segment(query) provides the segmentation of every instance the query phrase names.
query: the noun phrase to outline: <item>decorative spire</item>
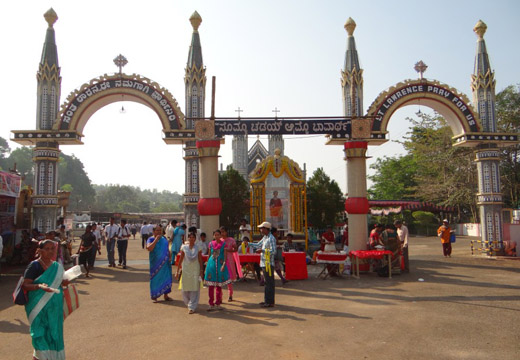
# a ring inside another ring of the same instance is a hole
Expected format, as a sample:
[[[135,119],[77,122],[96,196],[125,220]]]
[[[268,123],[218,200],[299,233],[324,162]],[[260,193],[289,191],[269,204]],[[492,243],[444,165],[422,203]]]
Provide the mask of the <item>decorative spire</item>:
[[[481,20],[479,20],[473,29],[473,30],[478,37],[477,44],[477,48],[475,60],[474,74],[476,75],[480,74],[484,75],[491,71],[491,67],[486,47],[486,44],[484,39],[484,35],[487,29],[487,25]]]
[[[40,63],[42,66],[47,63],[50,69],[54,64],[59,68],[57,49],[55,39],[55,31],[52,25],[57,21],[58,17],[55,11],[51,8],[43,15],[48,24],[47,30]]]
[[[198,31],[198,29],[202,21],[202,19],[198,12],[196,11],[194,11],[194,12],[189,19],[191,23],[194,30],[194,31]]]
[[[473,29],[479,38],[479,39],[483,39],[483,37],[487,29],[487,25],[481,20],[479,20]]]
[[[349,36],[353,36],[353,33],[356,27],[356,24],[354,20],[353,20],[350,16],[344,26]]]
[[[193,29],[192,39],[189,51],[187,66],[188,69],[190,69],[194,66],[198,69],[202,68],[203,64],[202,53],[199,32],[198,34],[198,29],[202,21],[201,17],[196,10],[189,19],[192,25],[194,30]]]
[[[50,8],[44,15],[44,17],[48,24],[50,28],[52,28],[54,23],[57,21],[58,17],[56,13],[53,9],[54,8]]]
[[[344,66],[341,79],[343,91],[344,113],[345,116],[354,117],[362,116],[363,106],[363,71],[360,67],[358,53],[356,47],[355,39],[353,35],[356,25],[355,21],[349,17],[344,26],[348,34],[347,43],[347,50],[345,56]]]

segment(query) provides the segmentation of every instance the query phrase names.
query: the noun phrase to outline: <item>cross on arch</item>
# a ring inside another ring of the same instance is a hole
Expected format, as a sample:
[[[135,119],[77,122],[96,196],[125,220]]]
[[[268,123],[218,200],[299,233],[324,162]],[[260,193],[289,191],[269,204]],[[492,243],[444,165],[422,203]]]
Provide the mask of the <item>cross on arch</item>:
[[[277,118],[277,113],[281,111],[277,109],[277,108],[276,106],[274,110],[271,111],[275,113],[275,118]]]
[[[239,106],[237,110],[234,111],[238,113],[238,117],[240,120],[240,116],[241,112],[245,111],[241,109],[240,108]]]

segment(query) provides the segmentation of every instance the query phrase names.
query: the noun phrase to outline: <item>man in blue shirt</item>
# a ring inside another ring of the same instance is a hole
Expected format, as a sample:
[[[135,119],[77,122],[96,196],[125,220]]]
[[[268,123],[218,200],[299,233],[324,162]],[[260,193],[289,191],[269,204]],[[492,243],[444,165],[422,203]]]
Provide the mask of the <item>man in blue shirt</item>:
[[[263,237],[259,242],[248,244],[252,247],[261,251],[260,268],[261,266],[264,276],[265,282],[264,301],[259,304],[263,307],[274,307],[275,303],[275,287],[274,276],[275,266],[276,244],[276,240],[270,231],[272,226],[269,222],[264,222],[258,226]]]

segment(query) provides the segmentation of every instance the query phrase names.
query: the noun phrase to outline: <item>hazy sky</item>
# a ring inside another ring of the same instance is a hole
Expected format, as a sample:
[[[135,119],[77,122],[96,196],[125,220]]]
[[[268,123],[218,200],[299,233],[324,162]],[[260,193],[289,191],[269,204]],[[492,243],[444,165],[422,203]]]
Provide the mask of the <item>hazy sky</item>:
[[[155,81],[170,91],[185,113],[184,74],[192,31],[189,18],[196,9],[204,20],[199,28],[208,83],[206,90],[206,116],[210,115],[211,76],[216,76],[216,117],[237,116],[235,110],[240,106],[243,117],[272,116],[275,106],[280,110],[279,116],[343,116],[340,78],[346,47],[347,34],[343,27],[349,16],[358,24],[354,34],[364,76],[364,112],[381,92],[402,80],[419,77],[412,67],[421,59],[429,66],[424,76],[455,87],[471,99],[470,78],[473,68],[477,38],[472,29],[480,18],[489,26],[485,38],[497,84],[497,92],[512,84],[520,83],[520,49],[518,45],[520,14],[520,1],[349,1],[304,1],[300,0],[228,1],[174,1],[60,1],[30,0],[5,3],[0,28],[2,36],[2,67],[5,84],[0,90],[0,136],[9,139],[11,130],[36,129],[36,76],[47,25],[42,15],[52,6],[59,17],[55,27],[62,81],[61,104],[74,89],[101,75],[118,72],[112,60],[121,52],[130,61],[123,71],[127,74],[136,73]],[[77,155],[94,184],[126,184],[159,190],[184,191],[184,164],[181,145],[165,145],[162,139],[160,120],[150,109],[137,103],[123,102],[105,107],[93,115],[84,129],[84,145],[60,146],[64,153]],[[316,168],[321,167],[346,191],[345,161],[342,146],[325,146],[325,137],[287,137],[285,154],[307,168],[309,177]],[[390,140],[400,139],[410,129],[405,117],[417,112],[417,107],[407,107],[395,113],[389,124]],[[396,155],[401,147],[391,141],[382,146],[369,148],[370,163],[379,157]],[[231,136],[221,148],[220,163],[231,164]],[[250,147],[257,138],[250,137]],[[121,105],[127,110],[120,114]],[[19,146],[10,141],[11,148]]]

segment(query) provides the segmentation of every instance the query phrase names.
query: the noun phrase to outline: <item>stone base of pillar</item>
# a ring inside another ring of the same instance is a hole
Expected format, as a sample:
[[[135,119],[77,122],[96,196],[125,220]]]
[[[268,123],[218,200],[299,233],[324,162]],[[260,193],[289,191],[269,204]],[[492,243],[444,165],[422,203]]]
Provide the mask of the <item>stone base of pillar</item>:
[[[349,244],[349,251],[366,250],[367,248],[367,219],[367,214],[348,214]]]

